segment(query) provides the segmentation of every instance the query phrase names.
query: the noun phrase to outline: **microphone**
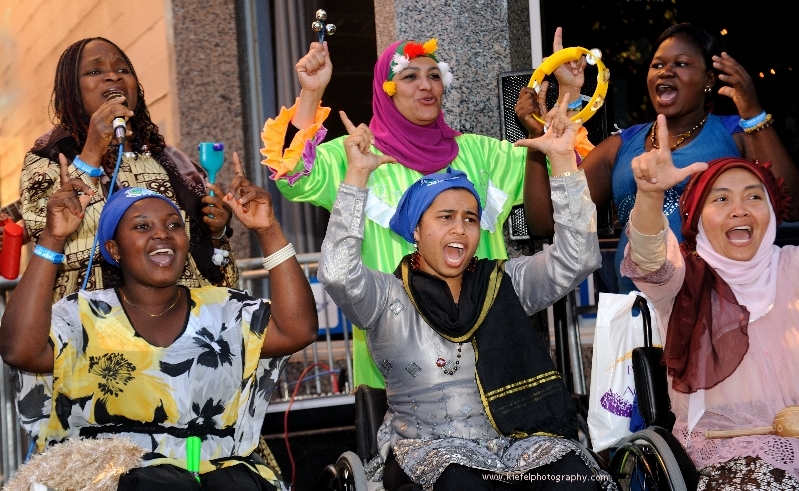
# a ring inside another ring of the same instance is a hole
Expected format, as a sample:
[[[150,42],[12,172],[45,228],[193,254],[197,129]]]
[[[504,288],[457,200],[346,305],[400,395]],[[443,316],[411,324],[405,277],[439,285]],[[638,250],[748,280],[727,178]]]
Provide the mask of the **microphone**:
[[[126,120],[122,117],[116,117],[112,122],[113,129],[117,144],[121,145],[124,144],[126,131]]]
[[[124,117],[117,117],[113,119],[112,124],[114,135],[118,145],[124,144],[126,132],[126,121]],[[106,100],[108,101],[118,97],[122,97],[125,95],[119,91],[112,91],[106,95]],[[127,101],[123,104],[127,107]]]

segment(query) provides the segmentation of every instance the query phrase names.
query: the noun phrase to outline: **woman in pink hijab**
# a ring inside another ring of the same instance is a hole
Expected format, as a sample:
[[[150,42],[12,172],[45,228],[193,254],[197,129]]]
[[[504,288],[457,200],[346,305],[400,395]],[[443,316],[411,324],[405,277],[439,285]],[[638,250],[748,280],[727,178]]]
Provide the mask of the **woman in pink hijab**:
[[[665,131],[659,132],[660,150],[653,150],[634,159],[631,164],[638,188],[627,231],[629,242],[620,270],[654,301],[665,341],[663,362],[668,369],[672,406],[677,419],[673,431],[700,471],[699,489],[799,489],[799,439],[768,434],[711,439],[713,430],[740,430],[771,426],[777,411],[799,403],[799,283],[796,273],[799,263],[799,247],[774,245],[776,227],[788,211],[782,180],[775,179],[769,164],[737,158],[723,158],[678,169],[673,165]],[[684,241],[679,246],[662,212],[664,191],[694,173],[680,200]],[[658,116],[659,128],[666,128],[665,116]]]
[[[363,246],[364,262],[367,267],[384,272],[392,272],[404,256],[413,252],[413,246],[389,230],[389,222],[404,191],[422,176],[440,171],[448,166],[466,173],[477,189],[482,207],[480,245],[475,254],[482,259],[507,259],[502,227],[513,205],[522,204],[525,163],[528,149],[484,135],[460,133],[447,124],[442,109],[443,96],[454,81],[450,66],[439,58],[437,39],[422,42],[397,41],[386,48],[375,65],[372,98],[373,116],[368,126],[374,134],[373,152],[392,156],[399,165],[380,166],[371,176],[367,185],[369,192],[364,212],[366,217]],[[263,133],[265,164],[270,167],[279,189],[288,200],[307,202],[330,210],[346,171],[347,161],[343,145],[344,137],[321,143],[326,131],[322,124],[330,110],[321,106],[321,97],[333,71],[326,45],[312,43],[309,53],[296,64],[302,91],[294,107],[282,110],[277,118],[266,122]],[[383,376],[367,351],[362,331],[354,329],[354,383],[384,387]]]

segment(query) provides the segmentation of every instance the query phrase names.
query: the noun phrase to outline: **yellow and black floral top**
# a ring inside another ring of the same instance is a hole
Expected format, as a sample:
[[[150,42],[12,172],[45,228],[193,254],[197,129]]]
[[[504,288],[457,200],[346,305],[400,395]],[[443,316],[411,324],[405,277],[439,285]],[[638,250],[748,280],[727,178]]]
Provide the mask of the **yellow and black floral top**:
[[[271,310],[269,302],[239,290],[210,286],[190,290],[190,299],[184,331],[169,347],[155,347],[137,334],[120,302],[117,290],[82,291],[68,296],[54,305],[50,337],[54,347],[53,411],[40,434],[40,446],[75,437],[127,437],[145,449],[145,465],[169,464],[185,468],[187,436],[198,436],[202,439],[200,473],[235,464],[245,465],[274,483],[277,477],[271,470],[246,458],[256,449],[269,398],[288,357],[261,359],[260,354]]]

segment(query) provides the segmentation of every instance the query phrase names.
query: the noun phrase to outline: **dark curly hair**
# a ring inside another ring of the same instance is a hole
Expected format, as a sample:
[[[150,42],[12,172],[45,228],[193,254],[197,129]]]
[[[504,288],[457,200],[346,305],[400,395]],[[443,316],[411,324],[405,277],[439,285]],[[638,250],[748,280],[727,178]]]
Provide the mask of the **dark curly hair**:
[[[89,42],[97,40],[105,42],[116,48],[124,59],[137,83],[138,100],[133,116],[128,123],[132,131],[131,144],[132,148],[141,149],[145,144],[149,151],[156,155],[161,153],[165,146],[165,142],[157,127],[152,121],[145,102],[143,89],[128,57],[116,44],[102,37],[93,37],[78,41],[68,47],[62,54],[57,65],[54,86],[50,103],[55,119],[52,123],[59,125],[76,140],[78,154],[85,144],[91,115],[85,112],[83,105],[79,82],[79,65],[83,49]],[[113,168],[117,156],[110,151],[105,154],[103,163],[106,168]]]

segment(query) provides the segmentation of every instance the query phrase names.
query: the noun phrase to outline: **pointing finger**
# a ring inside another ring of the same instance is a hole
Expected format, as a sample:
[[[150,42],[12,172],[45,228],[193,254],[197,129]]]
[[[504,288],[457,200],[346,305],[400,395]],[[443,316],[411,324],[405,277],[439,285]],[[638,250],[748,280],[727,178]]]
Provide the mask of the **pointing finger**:
[[[237,152],[233,152],[233,157],[234,175],[240,177],[244,178],[245,176],[241,162]]]
[[[570,93],[565,93],[567,94],[564,94],[563,98],[557,109],[560,115],[565,116],[567,115],[569,101],[570,97]]]
[[[562,28],[558,27],[555,32],[553,44],[553,52],[555,52],[559,51],[563,49],[562,36]]]
[[[61,187],[69,186],[71,187],[70,192],[81,193],[86,196],[91,197],[95,192],[93,189],[80,179],[76,178],[70,178],[68,168],[69,162],[63,154],[59,154],[59,166]]]
[[[69,164],[66,158],[63,154],[59,153],[59,160],[60,180],[60,184],[63,186],[70,180],[68,168]]]
[[[665,115],[659,114],[657,117],[658,128],[658,132],[657,137],[659,146],[661,150],[670,153],[668,140],[669,134]]]
[[[345,127],[345,128],[350,135],[354,133],[356,129],[355,125],[349,120],[345,112],[343,111],[339,111],[340,117]]]

